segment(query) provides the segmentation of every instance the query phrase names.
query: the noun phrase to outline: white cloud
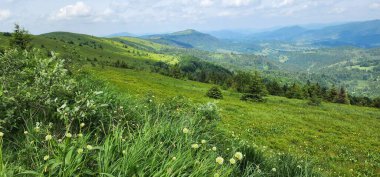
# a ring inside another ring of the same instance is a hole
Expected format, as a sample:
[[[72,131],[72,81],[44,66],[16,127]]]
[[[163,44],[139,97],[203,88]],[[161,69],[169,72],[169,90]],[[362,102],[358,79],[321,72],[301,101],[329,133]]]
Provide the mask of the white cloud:
[[[209,7],[213,5],[214,3],[214,1],[212,0],[201,0],[200,3],[201,6],[204,7]]]
[[[71,19],[77,17],[87,17],[91,15],[91,8],[84,3],[80,1],[73,5],[68,5],[59,9],[59,11],[52,16],[52,19],[58,20],[63,19]]]
[[[226,6],[237,7],[247,6],[251,4],[252,2],[252,0],[223,0],[222,3],[222,4]]]
[[[380,9],[380,3],[372,3],[372,5],[371,3],[369,7],[372,9]]]
[[[340,14],[346,11],[345,9],[340,7],[337,7],[332,9],[328,12],[331,14]]]
[[[10,11],[8,10],[1,10],[0,8],[0,21],[2,21],[8,19],[11,15]]]

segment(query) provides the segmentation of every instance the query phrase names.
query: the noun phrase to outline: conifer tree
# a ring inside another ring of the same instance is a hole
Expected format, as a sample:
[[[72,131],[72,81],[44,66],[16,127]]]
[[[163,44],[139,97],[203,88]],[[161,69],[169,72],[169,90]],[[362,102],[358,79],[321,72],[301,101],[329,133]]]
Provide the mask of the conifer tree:
[[[12,37],[10,40],[10,46],[13,48],[18,48],[22,50],[28,49],[30,46],[31,40],[31,36],[28,31],[23,28],[22,28],[17,24],[15,24],[14,34],[13,32]]]
[[[341,87],[340,91],[338,95],[336,103],[337,101],[337,103],[346,104],[350,104],[350,99],[349,101],[348,95],[345,89],[343,88],[345,87]]]
[[[328,94],[327,100],[330,102],[336,102],[338,97],[338,92],[335,87],[334,84],[329,91]]]
[[[216,86],[214,86],[210,88],[206,94],[206,96],[208,96],[210,98],[218,99],[222,99],[223,97],[221,90]]]

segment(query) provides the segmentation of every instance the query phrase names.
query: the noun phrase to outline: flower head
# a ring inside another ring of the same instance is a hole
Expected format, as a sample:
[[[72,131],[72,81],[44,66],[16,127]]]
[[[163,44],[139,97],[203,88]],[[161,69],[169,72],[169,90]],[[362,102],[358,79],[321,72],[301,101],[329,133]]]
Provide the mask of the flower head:
[[[214,146],[213,148],[212,146],[212,150],[215,151],[218,149]]]
[[[216,174],[215,172],[214,177],[220,177],[220,176],[217,172]]]
[[[205,140],[201,140],[201,143],[204,144],[208,141]]]
[[[82,129],[85,125],[85,123],[81,123],[80,126]]]
[[[176,160],[176,157],[173,157],[172,160]]]
[[[232,165],[236,163],[236,160],[233,158],[232,157],[229,161],[231,165],[232,163]]]
[[[72,134],[68,132],[69,133],[67,133],[64,135],[68,138],[71,138],[72,136]]]
[[[189,133],[189,129],[187,128],[183,128],[183,132],[184,134],[188,134]]]
[[[198,149],[199,147],[199,145],[197,144],[193,144],[190,146],[194,149]]]
[[[80,133],[79,132],[78,137],[83,137],[83,135],[84,134]]]
[[[24,133],[26,136],[29,132],[28,131],[24,131]]]
[[[50,141],[52,139],[52,135],[46,135],[45,138],[46,141]]]
[[[276,168],[272,168],[272,171],[275,172],[276,172]]]
[[[88,145],[85,147],[89,150],[92,150],[94,148],[90,145]]]
[[[49,155],[45,155],[43,158],[45,161],[49,159],[50,158]]]
[[[4,136],[4,133],[2,132],[0,132],[0,138]]]
[[[82,148],[78,148],[80,149],[77,149],[77,153],[79,154],[83,153],[84,150]]]
[[[242,160],[243,158],[243,154],[240,152],[236,152],[234,156],[236,158],[239,160]]]
[[[221,166],[223,164],[224,160],[222,157],[217,157],[216,159],[216,163],[220,164]]]

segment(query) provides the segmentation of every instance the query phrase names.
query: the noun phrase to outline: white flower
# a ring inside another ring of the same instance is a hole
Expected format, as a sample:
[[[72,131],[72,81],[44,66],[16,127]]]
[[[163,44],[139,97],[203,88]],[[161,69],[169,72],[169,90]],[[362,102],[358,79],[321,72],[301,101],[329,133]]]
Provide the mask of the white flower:
[[[24,134],[27,135],[28,133],[28,131],[24,131]]]
[[[46,141],[50,141],[52,139],[52,135],[46,135],[45,139]]]
[[[64,135],[68,138],[71,138],[72,136],[72,134],[68,132],[69,133],[67,133]]]
[[[216,174],[215,172],[214,177],[220,177],[220,176],[217,172]]]
[[[49,159],[49,155],[44,156],[43,158],[45,161]]]
[[[221,166],[223,164],[224,160],[222,157],[217,157],[216,159],[216,163],[220,164]]]
[[[40,130],[40,127],[36,127],[33,129],[37,132],[41,131]]]
[[[80,149],[77,149],[77,153],[79,154],[83,153],[83,149],[82,148],[78,148]]]
[[[214,146],[213,148],[212,146],[212,150],[215,151],[218,149]]]
[[[92,150],[94,148],[90,145],[88,145],[85,147],[89,150]]]
[[[80,126],[82,129],[85,125],[85,123],[81,123]]]
[[[276,172],[276,168],[272,168],[272,171],[275,172]]]
[[[184,134],[188,134],[189,133],[189,129],[187,128],[183,128],[183,132]]]
[[[122,154],[126,155],[128,153],[126,152],[128,151],[124,150],[123,149]]]
[[[62,142],[62,139],[58,139],[58,142]]]
[[[173,157],[172,160],[176,160],[176,157]]]
[[[232,157],[229,161],[231,165],[232,163],[232,165],[236,163],[236,160],[233,158]]]
[[[297,165],[297,168],[301,168],[301,166],[299,165]]]
[[[197,144],[193,144],[190,146],[194,149],[198,149],[199,147],[199,145]]]
[[[78,137],[83,137],[83,135],[84,134],[80,133],[79,132]]]
[[[242,160],[243,158],[243,154],[240,152],[236,152],[234,156],[236,158],[239,160]]]
[[[208,141],[205,140],[201,140],[201,143],[204,144]]]
[[[2,132],[0,132],[0,138],[4,136],[4,133]]]

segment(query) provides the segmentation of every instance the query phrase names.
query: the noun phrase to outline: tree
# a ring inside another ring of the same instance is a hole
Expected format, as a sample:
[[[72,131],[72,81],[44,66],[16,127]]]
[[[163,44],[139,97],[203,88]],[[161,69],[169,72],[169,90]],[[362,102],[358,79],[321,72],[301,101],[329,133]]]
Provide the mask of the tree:
[[[15,24],[15,29],[13,35],[12,33],[12,37],[10,40],[10,46],[13,48],[18,48],[22,50],[25,50],[30,48],[31,42],[31,36],[28,31],[23,28],[22,28],[17,24]]]
[[[380,97],[376,98],[373,100],[373,106],[377,108],[380,108]]]
[[[345,91],[344,87],[341,87],[341,88],[336,101],[337,103],[346,104],[350,104],[350,100],[349,100],[347,92],[346,94],[346,89]]]
[[[246,72],[239,72],[234,76],[233,81],[233,87],[239,92],[243,93],[248,91],[249,83],[253,82],[252,81],[252,75],[250,73]]]
[[[206,96],[210,97],[208,98],[218,99],[222,99],[223,97],[221,90],[216,86],[214,86],[210,88],[206,94]]]
[[[289,98],[303,99],[303,95],[301,87],[296,83],[294,83],[288,90],[286,94],[286,97]]]
[[[266,99],[262,98],[268,94],[268,92],[265,85],[264,86],[263,80],[257,71],[255,73],[252,78],[252,80],[249,86],[247,91],[241,98],[241,100],[246,101],[252,101],[261,102],[266,101],[264,100]]]
[[[330,89],[328,93],[327,100],[330,102],[336,102],[336,101],[338,97],[338,92],[335,87],[334,84],[331,89]]]

